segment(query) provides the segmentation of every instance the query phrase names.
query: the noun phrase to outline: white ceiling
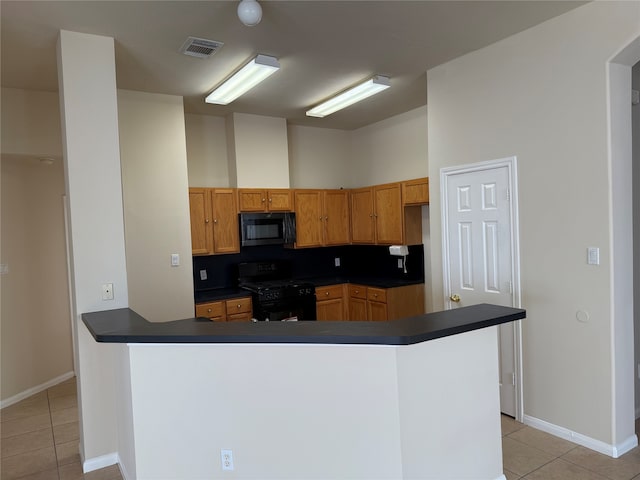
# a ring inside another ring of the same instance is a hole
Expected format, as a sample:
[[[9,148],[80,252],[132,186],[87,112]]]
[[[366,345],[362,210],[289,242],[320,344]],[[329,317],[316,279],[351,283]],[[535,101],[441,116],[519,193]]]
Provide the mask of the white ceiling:
[[[3,87],[57,91],[56,42],[59,29],[110,36],[115,39],[118,88],[184,96],[186,112],[214,115],[242,112],[287,118],[289,123],[330,128],[354,129],[426,104],[426,71],[432,67],[516,33],[581,5],[579,1],[364,1],[284,1],[262,0],[263,20],[254,28],[242,25],[236,16],[238,1],[13,1],[2,0],[0,4],[1,28],[1,82]],[[276,56],[282,69],[244,96],[227,106],[206,105],[203,98],[213,87],[257,53]],[[391,76],[392,87],[374,97],[323,119],[305,117],[305,110],[333,94],[375,74]],[[177,52],[189,35],[224,42],[224,46],[209,59],[196,59]]]

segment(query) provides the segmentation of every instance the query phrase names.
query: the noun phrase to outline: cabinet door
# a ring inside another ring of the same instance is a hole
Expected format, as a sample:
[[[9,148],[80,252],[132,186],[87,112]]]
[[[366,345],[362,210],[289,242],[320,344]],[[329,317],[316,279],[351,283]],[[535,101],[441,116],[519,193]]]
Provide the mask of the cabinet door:
[[[376,243],[381,244],[403,244],[404,239],[403,230],[403,212],[400,183],[381,185],[374,187],[375,218],[376,232]]]
[[[365,188],[352,190],[350,195],[351,199],[351,230],[352,243],[370,244],[375,242],[375,236],[373,212],[374,212],[373,193],[371,188]]]
[[[296,247],[314,247],[322,245],[322,195],[320,190],[296,190],[294,196],[296,219]]]
[[[365,299],[354,297],[349,297],[349,320],[358,321],[367,321],[367,300]]]
[[[367,307],[368,319],[371,321],[386,321],[388,318],[387,311],[387,307],[386,303],[371,301],[367,301]]]
[[[332,245],[342,245],[350,243],[350,236],[349,195],[347,190],[328,190],[323,192],[324,202],[323,200],[324,212],[324,244],[329,246]]]
[[[262,189],[250,189],[244,188],[238,190],[239,212],[262,212],[267,210],[267,200],[266,191]]]
[[[402,182],[402,189],[403,205],[429,205],[429,181],[428,176],[424,178],[410,180]]]
[[[293,198],[292,191],[288,189],[277,189],[273,190],[267,190],[268,206],[268,211],[293,211]]]
[[[317,320],[325,321],[330,320],[345,320],[344,315],[344,302],[343,298],[336,298],[330,300],[318,301],[316,304],[316,310]]]
[[[189,188],[190,217],[192,252],[193,255],[206,255],[213,253],[213,242],[211,218],[211,209],[210,192],[204,188]]]
[[[238,218],[236,200],[236,193],[234,189],[212,189],[212,196],[213,224],[213,233],[214,253],[238,253],[240,250],[239,241]]]

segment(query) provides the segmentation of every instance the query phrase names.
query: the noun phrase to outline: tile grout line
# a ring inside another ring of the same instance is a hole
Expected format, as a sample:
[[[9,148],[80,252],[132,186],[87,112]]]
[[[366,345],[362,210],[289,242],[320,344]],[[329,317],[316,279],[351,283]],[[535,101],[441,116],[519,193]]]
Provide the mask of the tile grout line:
[[[54,452],[56,464],[56,472],[57,480],[60,480],[59,462],[58,457],[58,452],[56,444],[54,431],[53,428],[53,421],[51,408],[51,404],[49,394],[49,389],[47,389],[47,401],[49,413],[49,417],[50,421]]]

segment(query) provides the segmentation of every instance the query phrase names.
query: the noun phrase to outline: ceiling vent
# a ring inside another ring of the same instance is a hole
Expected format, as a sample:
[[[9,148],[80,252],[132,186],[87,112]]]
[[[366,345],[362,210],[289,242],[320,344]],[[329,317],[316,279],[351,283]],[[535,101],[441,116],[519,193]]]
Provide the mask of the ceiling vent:
[[[180,52],[186,55],[201,58],[207,58],[211,56],[225,44],[225,43],[216,41],[193,37],[188,37],[184,44],[180,49]]]

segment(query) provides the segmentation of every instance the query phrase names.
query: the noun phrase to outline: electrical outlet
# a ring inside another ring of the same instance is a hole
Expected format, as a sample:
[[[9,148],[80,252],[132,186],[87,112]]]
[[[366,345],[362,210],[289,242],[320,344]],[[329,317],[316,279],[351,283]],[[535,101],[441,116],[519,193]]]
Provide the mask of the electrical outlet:
[[[113,290],[113,284],[111,283],[107,283],[102,285],[102,300],[112,300],[114,299]]]
[[[202,281],[207,280],[207,270],[205,269],[199,270],[200,278]]]
[[[400,269],[404,268],[403,267],[403,260],[404,259],[401,258],[397,259],[397,267]]]
[[[233,453],[232,450],[222,449],[221,450],[221,454],[222,470],[233,471],[234,469],[233,457]]]
[[[335,267],[340,267],[341,263],[341,261],[340,257],[335,257],[334,260]]]
[[[179,266],[180,264],[180,259],[179,254],[171,254],[171,266]]]

